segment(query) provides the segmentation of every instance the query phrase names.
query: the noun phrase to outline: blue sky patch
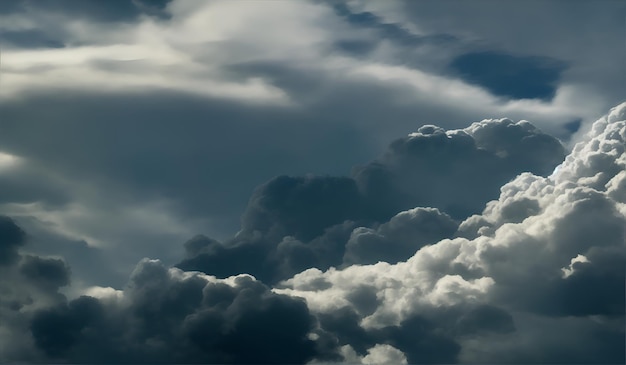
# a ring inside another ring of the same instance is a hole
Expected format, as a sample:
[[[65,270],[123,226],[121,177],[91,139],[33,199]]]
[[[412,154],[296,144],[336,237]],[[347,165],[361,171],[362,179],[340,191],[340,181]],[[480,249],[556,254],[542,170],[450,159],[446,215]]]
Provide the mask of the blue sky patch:
[[[483,51],[463,54],[455,58],[449,65],[450,69],[465,81],[485,88],[494,95],[515,99],[533,99],[550,100],[554,95],[562,73],[567,67],[565,63],[561,61],[545,57],[519,56],[493,51]]]

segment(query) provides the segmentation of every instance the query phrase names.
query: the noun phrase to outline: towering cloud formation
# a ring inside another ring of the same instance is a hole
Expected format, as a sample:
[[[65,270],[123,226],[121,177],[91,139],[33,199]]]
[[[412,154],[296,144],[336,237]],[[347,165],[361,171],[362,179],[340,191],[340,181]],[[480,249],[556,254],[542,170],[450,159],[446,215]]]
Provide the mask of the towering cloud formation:
[[[510,361],[521,362],[593,362],[620,363],[624,361],[624,269],[626,262],[625,170],[626,166],[626,102],[596,122],[592,129],[552,175],[545,177],[524,173],[502,187],[499,199],[489,203],[482,214],[472,216],[461,223],[456,238],[443,240],[423,248],[407,261],[392,265],[387,263],[326,270],[309,269],[284,282],[281,292],[306,298],[310,308],[322,318],[344,312],[349,320],[329,322],[341,344],[353,347],[361,356],[366,354],[361,344],[372,340],[380,329],[403,327],[406,322],[418,317],[462,347],[454,360],[477,362]],[[414,353],[414,345],[385,337],[382,343],[390,344],[406,354],[409,362],[431,361],[423,353]],[[369,289],[369,297],[360,293]],[[346,337],[342,333],[359,334]],[[443,357],[433,361],[446,362]]]
[[[0,303],[0,361],[91,362],[316,363],[322,362],[379,363],[512,363],[624,363],[624,345],[626,228],[626,102],[595,123],[592,129],[555,170],[554,161],[562,151],[556,141],[542,134],[526,122],[482,121],[462,131],[446,131],[430,126],[394,144],[386,156],[357,170],[353,178],[309,177],[280,177],[257,189],[244,216],[242,232],[225,244],[200,235],[184,244],[189,257],[178,266],[185,269],[197,264],[208,274],[165,267],[159,260],[141,260],[123,290],[95,287],[80,297],[69,301],[58,289],[69,284],[69,270],[61,259],[29,255],[19,251],[27,236],[9,218],[0,218],[1,296]],[[513,164],[523,172],[501,186],[499,197],[484,205],[481,214],[467,215],[477,209],[476,195],[488,200],[491,179],[505,179],[506,174],[490,176],[490,168],[514,174]],[[398,212],[393,196],[434,204]],[[444,194],[442,189],[461,189],[463,182],[446,181],[444,171],[468,182],[468,192]],[[378,201],[372,192],[383,192],[390,200]],[[406,170],[412,165],[419,174]],[[475,175],[481,173],[483,185]],[[449,203],[457,197],[459,205]]]
[[[236,237],[223,244],[199,237],[189,244],[195,247],[178,267],[188,270],[198,270],[222,277],[248,272],[268,283],[285,279],[309,267],[324,269],[345,264],[374,263],[381,260],[394,263],[409,258],[419,247],[453,236],[457,225],[451,218],[461,219],[481,211],[486,202],[497,197],[499,187],[525,170],[540,175],[548,175],[565,156],[563,147],[555,138],[545,134],[526,121],[514,122],[508,119],[478,121],[464,130],[447,131],[431,125],[420,127],[418,132],[393,142],[381,158],[354,169],[352,177],[322,177],[318,176],[296,177],[280,176],[259,187],[252,196],[242,219],[242,229]],[[375,226],[393,217],[390,221],[377,228],[356,228],[360,225]],[[435,208],[414,210],[393,216],[415,206]]]
[[[447,131],[432,125],[423,126],[407,137],[393,142],[386,154],[379,159],[355,170],[354,175],[359,185],[375,203],[378,211],[382,208],[391,213],[417,206],[437,207],[456,218],[464,218],[470,214],[480,212],[485,202],[497,197],[498,188],[521,172],[530,172],[540,175],[547,175],[564,157],[564,151],[557,139],[543,133],[527,121],[513,122],[508,119],[478,121],[466,129]]]

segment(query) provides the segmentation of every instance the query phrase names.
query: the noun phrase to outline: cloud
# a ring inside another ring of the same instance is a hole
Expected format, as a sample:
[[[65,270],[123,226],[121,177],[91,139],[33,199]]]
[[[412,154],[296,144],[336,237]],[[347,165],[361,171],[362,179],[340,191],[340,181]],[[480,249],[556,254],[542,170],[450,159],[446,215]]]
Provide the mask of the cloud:
[[[24,244],[25,234],[10,218],[4,216],[0,216],[0,264],[5,265],[11,265],[18,257],[17,248]]]
[[[27,253],[41,255],[62,255],[74,269],[79,278],[74,283],[74,289],[78,290],[91,285],[123,285],[130,271],[139,259],[146,255],[146,249],[155,249],[153,255],[159,253],[166,262],[172,263],[180,258],[180,250],[176,248],[167,253],[167,248],[171,246],[171,242],[182,242],[201,228],[206,226],[205,222],[178,219],[167,207],[175,205],[166,199],[148,201],[129,196],[113,188],[103,196],[99,188],[83,181],[75,181],[49,167],[43,166],[29,158],[13,156],[10,164],[0,167],[0,186],[6,194],[0,200],[1,211],[11,216],[15,222],[28,233]],[[149,248],[140,244],[150,236]],[[102,268],[94,272],[93,266]],[[162,227],[157,230],[155,224]]]
[[[59,289],[70,284],[70,269],[62,259],[25,254],[21,252],[27,241],[27,234],[8,217],[0,215],[0,291],[1,295],[0,300],[0,361],[4,362],[15,361],[32,361],[37,358],[30,355],[32,341],[28,327],[29,320],[28,313],[63,301],[65,297],[59,293]]]
[[[35,93],[74,92],[91,92],[111,94],[135,94],[152,90],[169,91],[214,100],[231,100],[248,106],[269,105],[291,109],[307,105],[311,100],[298,98],[293,89],[276,84],[281,72],[241,72],[237,67],[250,64],[289,65],[301,75],[320,74],[321,79],[338,86],[358,80],[371,82],[394,91],[393,101],[422,106],[414,109],[425,116],[425,109],[436,107],[440,112],[448,108],[440,105],[442,100],[452,100],[459,117],[485,118],[484,110],[489,110],[491,115],[506,115],[511,118],[531,118],[555,129],[576,118],[590,119],[608,105],[592,105],[591,95],[586,92],[587,109],[579,108],[580,85],[559,85],[555,99],[550,103],[530,101],[504,103],[486,90],[469,85],[442,67],[461,54],[475,52],[478,46],[465,37],[443,31],[416,31],[422,24],[394,21],[376,11],[355,12],[354,7],[320,2],[282,3],[259,7],[255,3],[214,1],[209,3],[180,1],[149,3],[137,1],[107,6],[88,0],[79,7],[64,8],[65,2],[44,6],[33,4],[22,11],[11,13],[11,21],[2,22],[9,32],[31,32],[27,40],[32,41],[41,33],[66,47],[55,49],[43,47],[9,49],[3,53],[4,81],[3,95],[9,100],[31,98]],[[345,52],[345,45],[367,45],[368,54]],[[329,94],[328,88],[314,93],[314,100]],[[531,52],[518,52],[520,60],[538,55]],[[529,80],[524,79],[510,89],[520,89]],[[493,49],[489,52],[509,54],[514,51]],[[253,28],[263,28],[265,32],[254,32]]]
[[[241,230],[235,237],[222,243],[205,238],[186,243],[189,248],[199,246],[204,248],[188,250],[188,256],[177,266],[186,270],[197,270],[221,277],[249,273],[265,282],[272,283],[285,279],[307,268],[314,267],[324,270],[339,265],[374,263],[380,260],[392,263],[407,259],[423,246],[454,235],[458,224],[451,218],[462,219],[481,210],[486,202],[497,197],[499,187],[522,171],[548,175],[564,157],[564,149],[558,140],[545,134],[525,120],[515,123],[508,119],[479,121],[464,130],[447,131],[435,126],[423,126],[417,132],[391,143],[386,154],[374,161],[354,169],[352,177],[312,176],[298,177],[278,176],[255,190],[243,214]],[[433,207],[437,209],[418,209],[399,213],[414,206]],[[379,227],[367,228],[389,220]]]
[[[324,271],[309,269],[284,282],[284,288],[275,291],[305,298],[311,310],[322,318],[350,312],[351,323],[331,321],[335,326],[332,331],[341,339],[343,333],[352,333],[350,342],[359,343],[371,333],[402,324],[416,315],[431,323],[462,349],[453,360],[465,362],[494,362],[517,341],[521,341],[523,350],[515,351],[515,362],[539,361],[543,362],[583,360],[587,362],[623,362],[623,351],[624,319],[624,274],[626,235],[626,217],[623,212],[623,203],[612,198],[613,179],[623,179],[626,127],[623,114],[626,107],[625,102],[596,122],[585,140],[578,144],[555,173],[546,178],[525,172],[502,187],[499,199],[488,203],[482,215],[475,215],[462,222],[457,238],[443,240],[423,248],[405,262],[394,264],[356,265],[340,270],[334,268]],[[547,326],[574,331],[547,346],[540,344],[544,337],[531,328],[541,328]],[[364,312],[355,293],[369,286],[376,297]],[[590,340],[586,333],[597,333],[605,340]],[[534,321],[532,326],[520,325],[527,320]],[[490,343],[495,333],[501,338]],[[418,360],[407,354],[410,363]],[[573,345],[578,349],[566,353]],[[312,283],[325,283],[322,287]],[[406,353],[406,349],[394,346]]]
[[[371,160],[383,150],[389,140],[425,124],[435,124],[449,131],[488,117],[528,118],[545,132],[565,138],[570,134],[562,125],[573,120],[595,118],[605,102],[575,85],[559,83],[553,101],[525,100],[504,101],[484,88],[469,84],[443,68],[458,55],[476,51],[476,45],[451,28],[433,31],[414,24],[397,22],[374,11],[362,12],[323,2],[281,3],[263,7],[253,3],[173,1],[154,5],[137,1],[111,5],[88,1],[69,9],[66,2],[42,5],[31,1],[27,5],[6,5],[0,20],[0,33],[19,38],[3,47],[3,112],[0,150],[23,159],[23,167],[0,174],[0,187],[5,191],[0,212],[14,216],[31,216],[49,223],[71,239],[102,248],[117,248],[116,256],[129,258],[107,266],[123,266],[126,272],[144,255],[157,255],[168,264],[181,258],[170,242],[182,242],[198,232],[225,242],[239,229],[239,217],[253,188],[277,175],[343,175],[352,166]],[[300,258],[281,270],[294,274],[306,265],[310,253],[292,240],[283,251],[297,251]],[[428,203],[409,202],[401,207],[391,206],[374,220],[383,222],[400,211]],[[147,221],[158,220],[164,232],[144,235]],[[341,45],[365,45],[366,53],[344,51]],[[487,46],[488,50],[513,55],[513,51]],[[518,57],[542,56],[532,52],[518,51]],[[485,201],[476,198],[477,212]],[[455,213],[439,206],[441,210],[457,218]],[[122,211],[133,212],[122,219]]]
[[[527,121],[513,122],[508,119],[478,121],[463,130],[446,131],[436,126],[423,126],[416,132],[391,144],[387,153],[377,160],[355,170],[354,175],[361,189],[379,201],[379,205],[396,211],[417,206],[435,207],[458,218],[480,211],[485,201],[495,198],[499,187],[520,172],[527,171],[543,175],[549,173],[564,158],[564,149],[558,141],[542,132]],[[462,180],[463,188],[453,186]]]
[[[453,340],[446,336],[435,332],[432,323],[419,315],[409,318],[397,325],[386,326],[382,328],[370,330],[365,330],[359,326],[357,314],[347,308],[333,312],[320,314],[319,317],[322,328],[336,336],[340,346],[340,352],[343,357],[343,361],[352,363],[356,360],[362,363],[379,360],[383,363],[398,361],[412,363],[446,363],[453,362],[461,348]]]
[[[486,52],[524,58],[529,57],[547,58],[567,63],[568,68],[562,72],[553,104],[561,104],[559,94],[567,92],[566,103],[572,108],[585,104],[587,111],[595,110],[593,114],[583,117],[585,124],[592,124],[602,112],[622,101],[624,78],[620,63],[613,60],[624,59],[624,49],[613,46],[623,41],[619,29],[623,28],[623,19],[616,15],[624,12],[623,2],[610,0],[599,3],[579,3],[567,7],[559,1],[547,1],[539,3],[509,5],[495,1],[484,1],[479,4],[467,4],[455,1],[444,1],[435,3],[404,1],[387,4],[371,3],[359,0],[348,3],[353,11],[368,12],[387,23],[408,30],[417,35],[445,33],[458,39],[458,47],[447,47],[448,55],[441,63],[444,67],[457,57],[467,54]],[[524,20],[534,16],[540,22],[531,26]],[[527,110],[525,118],[531,118],[532,110]],[[506,91],[520,90],[517,85]],[[528,85],[528,79],[518,85]],[[606,55],[598,61],[598,54]],[[582,47],[587,52],[579,52]],[[571,37],[576,32],[579,36]],[[451,13],[450,8],[456,9]]]
[[[221,278],[168,267],[158,260],[141,260],[122,290],[97,286],[84,291],[88,294],[69,300],[59,291],[70,282],[69,270],[64,260],[23,253],[24,232],[8,218],[2,219],[0,242],[13,259],[3,266],[2,297],[0,304],[1,361],[140,362],[274,363],[279,362],[437,363],[497,361],[526,362],[623,362],[624,276],[626,238],[624,204],[612,196],[622,196],[626,127],[624,102],[594,124],[594,128],[553,173],[545,178],[525,171],[501,187],[499,198],[488,203],[482,213],[463,220],[452,237],[439,240],[437,229],[431,240],[438,240],[420,248],[405,261],[349,265],[324,269],[309,268],[270,288],[247,273]],[[392,216],[389,221],[367,229],[387,240],[396,241],[426,235],[434,219],[449,236],[458,224],[435,208],[415,208]],[[205,252],[228,251],[221,243],[200,235],[184,245],[190,258]],[[285,216],[271,215],[278,225],[250,224],[271,234],[289,232],[304,234],[308,232]],[[335,236],[336,242],[346,244],[361,230],[346,222],[331,227],[313,240]],[[292,188],[324,192],[327,185],[299,179],[282,181]],[[258,206],[284,208],[284,201],[269,200]],[[489,150],[503,152],[502,144],[484,142]],[[306,204],[324,203],[324,193]],[[259,261],[251,250],[247,265]],[[298,239],[281,237],[281,245]],[[484,127],[479,124],[467,129],[476,132]],[[427,126],[419,134],[438,130]],[[476,133],[478,140],[490,136]],[[499,120],[495,125],[513,125]],[[258,233],[258,240],[269,239]]]
[[[68,300],[59,290],[70,284],[70,270],[62,259],[18,253],[14,242],[23,243],[23,232],[8,218],[2,217],[1,236],[3,247],[11,247],[16,259],[0,268],[1,273],[0,290],[3,294],[0,300],[0,362],[48,362],[52,361],[89,362],[156,362],[261,363],[275,363],[279,362],[302,363],[315,356],[325,356],[310,335],[316,329],[315,318],[311,316],[304,301],[271,292],[269,288],[248,275],[242,275],[222,280],[198,273],[183,272],[173,268],[169,269],[158,260],[142,260],[135,269],[123,290],[95,287],[85,291],[91,295]]]
[[[296,177],[280,176],[258,188],[251,198],[247,208],[242,217],[242,229],[251,232],[257,231],[267,236],[280,238],[289,235],[305,240],[310,240],[322,234],[325,228],[342,222],[350,218],[357,218],[364,208],[360,193],[354,180],[347,177]]]
[[[604,109],[623,97],[620,38],[622,2],[565,5],[559,2],[524,5],[442,3],[282,2],[259,6],[256,2],[130,1],[119,4],[85,1],[69,7],[65,0],[47,4],[23,0],[0,3],[0,39],[3,45],[3,117],[0,124],[0,213],[12,217],[0,223],[0,315],[0,362],[87,361],[93,353],[107,359],[188,361],[252,362],[238,354],[243,344],[270,362],[275,354],[290,361],[399,362],[623,362],[624,217],[626,213],[623,105],[590,127]],[[460,70],[480,70],[496,61],[502,70],[499,81],[509,72],[527,71],[525,79],[508,78],[506,87],[487,78],[494,70],[470,78]],[[267,326],[289,336],[284,349],[267,339],[245,337]],[[293,323],[272,327],[278,311],[289,313]],[[571,155],[548,133],[568,141],[574,130]],[[141,257],[158,257],[162,262],[142,261],[129,281],[127,276]],[[546,20],[528,27],[529,16]],[[388,140],[405,135],[385,149]]]
[[[400,351],[389,345],[377,345],[368,350],[368,354],[360,360],[364,364],[406,364],[407,362],[406,356]]]
[[[387,40],[411,47],[422,47],[431,44],[435,44],[439,45],[446,44],[453,44],[459,41],[453,36],[445,33],[424,35],[418,34],[407,29],[396,23],[386,22],[374,13],[370,12],[357,12],[345,3],[331,3],[333,10],[339,15],[343,17],[352,25],[374,30],[379,34],[380,39]],[[358,48],[372,50],[373,44],[363,43],[351,43],[357,48],[347,47],[341,47],[347,51],[355,51],[359,53]]]
[[[345,247],[344,264],[373,264],[379,261],[394,263],[408,259],[420,248],[424,246],[452,236],[457,231],[457,223],[446,214],[432,208],[416,208],[398,213],[387,222],[374,229],[361,227],[354,229]]]
[[[266,286],[245,275],[222,280],[195,273],[186,273],[176,269],[168,269],[156,260],[143,260],[137,266],[123,292],[118,295],[103,294],[100,299],[84,296],[55,307],[41,310],[35,313],[30,326],[37,348],[50,359],[77,362],[91,362],[95,360],[110,362],[189,362],[222,363],[275,363],[279,362],[302,363],[316,355],[315,342],[306,336],[313,328],[314,321],[302,300],[272,293]]]

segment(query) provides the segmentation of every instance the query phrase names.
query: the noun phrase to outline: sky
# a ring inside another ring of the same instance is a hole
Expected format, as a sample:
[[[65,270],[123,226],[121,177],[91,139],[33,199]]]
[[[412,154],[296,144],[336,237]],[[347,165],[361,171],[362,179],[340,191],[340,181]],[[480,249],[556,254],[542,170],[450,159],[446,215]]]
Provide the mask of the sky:
[[[0,8],[0,363],[39,363],[440,364],[463,363],[549,364],[616,364],[625,363],[626,208],[626,4],[622,1],[515,1],[143,0],[2,0]]]

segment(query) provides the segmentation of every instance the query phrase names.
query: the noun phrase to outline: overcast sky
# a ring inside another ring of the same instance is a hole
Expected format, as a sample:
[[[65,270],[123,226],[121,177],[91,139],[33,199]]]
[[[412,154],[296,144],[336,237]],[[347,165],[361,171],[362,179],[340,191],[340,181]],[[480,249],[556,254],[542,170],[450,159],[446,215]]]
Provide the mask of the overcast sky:
[[[1,0],[0,11],[0,362],[215,363],[624,363],[626,231],[626,4],[622,1],[473,1],[101,0]]]

